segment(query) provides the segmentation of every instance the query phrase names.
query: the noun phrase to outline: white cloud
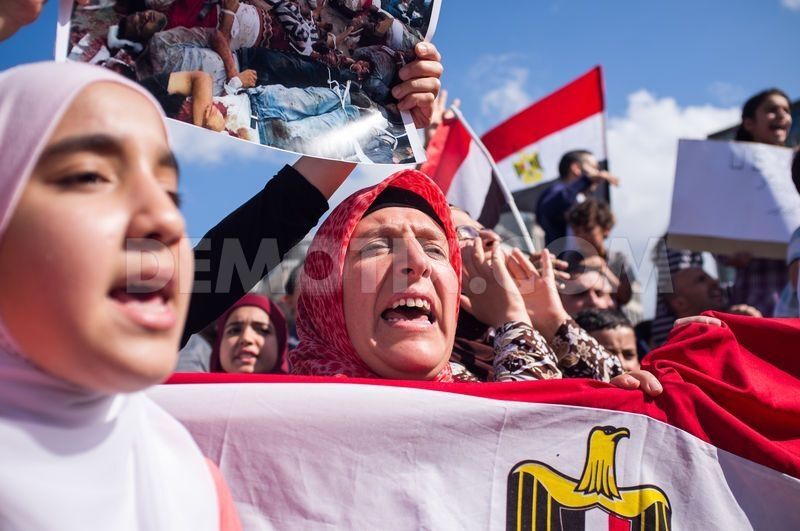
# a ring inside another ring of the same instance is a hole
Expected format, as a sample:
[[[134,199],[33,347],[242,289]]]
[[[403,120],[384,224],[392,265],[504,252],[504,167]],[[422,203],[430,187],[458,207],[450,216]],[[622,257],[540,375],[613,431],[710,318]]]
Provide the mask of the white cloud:
[[[707,89],[708,93],[714,97],[720,104],[725,106],[741,104],[747,96],[747,93],[743,87],[722,81],[715,81],[708,86]]]
[[[276,152],[256,144],[232,137],[228,135],[207,130],[189,124],[169,119],[169,129],[172,148],[181,160],[189,160],[194,163],[209,164],[222,164],[233,160],[254,159],[261,161],[269,162],[278,160],[279,156]]]
[[[800,0],[781,0],[781,5],[791,10],[797,11],[800,10]]]
[[[695,106],[681,107],[673,98],[658,98],[647,90],[640,90],[628,96],[628,107],[624,116],[610,117],[608,131],[610,170],[621,179],[621,186],[612,190],[612,203],[617,219],[613,237],[629,239],[636,259],[640,261],[647,255],[646,249],[649,239],[659,237],[665,233],[669,220],[678,138],[705,138],[708,134],[738,123],[740,109],[736,107]],[[652,311],[654,300],[654,286],[647,286],[645,309]]]
[[[481,115],[491,123],[495,124],[500,122],[527,106],[533,100],[525,88],[529,77],[529,69],[518,66],[520,62],[518,54],[507,54],[495,55],[487,54],[479,57],[470,70],[469,77],[472,86],[480,88],[482,95],[480,99]],[[492,89],[486,90],[486,80],[491,80]]]

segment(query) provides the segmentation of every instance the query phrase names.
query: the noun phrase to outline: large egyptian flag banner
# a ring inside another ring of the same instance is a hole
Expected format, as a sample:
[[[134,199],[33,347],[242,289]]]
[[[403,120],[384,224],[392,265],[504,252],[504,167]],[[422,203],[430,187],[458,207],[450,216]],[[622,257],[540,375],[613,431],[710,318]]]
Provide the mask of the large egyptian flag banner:
[[[151,391],[151,397],[185,424],[208,457],[217,462],[230,484],[246,529],[266,529],[685,530],[800,530],[800,372],[800,320],[757,319],[719,314],[723,328],[694,324],[675,331],[668,344],[648,356],[645,367],[658,376],[665,390],[657,399],[589,380],[478,384],[440,384],[363,380],[193,375],[178,375],[172,380],[182,385],[164,385]]]
[[[558,177],[558,163],[565,152],[578,149],[590,150],[601,161],[607,161],[605,130],[603,70],[598,66],[577,79],[533,104],[487,132],[481,138],[500,170],[500,177],[512,193],[520,209],[533,212],[542,185]],[[427,152],[428,161],[420,168],[439,184],[451,203],[467,210],[472,216],[488,226],[495,225],[504,205],[503,197],[497,184],[493,181],[489,162],[461,123],[456,118],[440,126],[430,143]]]

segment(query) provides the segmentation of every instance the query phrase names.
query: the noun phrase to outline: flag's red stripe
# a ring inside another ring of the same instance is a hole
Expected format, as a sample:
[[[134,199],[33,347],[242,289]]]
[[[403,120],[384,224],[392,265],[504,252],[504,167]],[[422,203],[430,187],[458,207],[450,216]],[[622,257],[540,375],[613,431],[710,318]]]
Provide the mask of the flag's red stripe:
[[[446,196],[458,170],[468,155],[472,138],[459,120],[454,119],[441,124],[431,140],[427,150],[427,162],[423,164],[420,170],[430,176],[437,184]]]
[[[578,79],[540,100],[483,135],[481,139],[496,161],[500,161],[528,146],[556,132],[571,126],[604,110],[604,97],[601,66],[598,66]]]
[[[631,531],[631,522],[628,520],[622,519],[610,514],[609,513],[608,526],[608,531]]]

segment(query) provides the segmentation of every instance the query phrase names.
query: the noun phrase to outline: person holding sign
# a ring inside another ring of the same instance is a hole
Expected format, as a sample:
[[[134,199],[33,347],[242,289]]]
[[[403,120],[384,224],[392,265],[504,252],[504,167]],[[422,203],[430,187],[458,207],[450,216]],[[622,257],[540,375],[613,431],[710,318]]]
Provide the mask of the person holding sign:
[[[755,307],[765,316],[773,316],[780,293],[787,281],[786,266],[782,260],[756,258],[748,253],[738,253],[732,256],[718,256],[719,263],[736,268],[736,278],[731,290],[730,299],[733,304],[745,304]],[[792,123],[790,98],[782,91],[774,88],[760,92],[748,99],[742,110],[742,122],[734,140],[754,142],[779,146],[785,145]]]
[[[775,311],[775,317],[800,317],[800,302],[798,294],[800,293],[798,286],[800,282],[800,226],[792,234],[788,247],[786,263],[789,268],[788,276],[789,280],[783,290]],[[799,194],[800,194],[800,150],[794,156],[792,167],[792,180]]]

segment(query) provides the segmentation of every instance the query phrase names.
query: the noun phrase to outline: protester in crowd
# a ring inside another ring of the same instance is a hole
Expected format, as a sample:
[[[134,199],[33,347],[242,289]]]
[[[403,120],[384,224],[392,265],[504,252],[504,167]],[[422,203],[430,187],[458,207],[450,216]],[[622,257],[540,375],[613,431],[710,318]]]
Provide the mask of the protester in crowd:
[[[281,297],[280,301],[286,315],[289,333],[288,340],[288,349],[294,349],[299,343],[296,330],[296,321],[297,303],[300,292],[299,278],[302,271],[304,262],[302,261],[294,267],[290,273],[284,285],[284,293]]]
[[[606,182],[615,186],[619,184],[619,180],[608,172],[600,169],[597,159],[591,152],[584,150],[577,150],[566,153],[559,162],[559,178],[544,191],[536,206],[536,220],[545,232],[545,241],[547,245],[567,235],[567,223],[564,215],[570,207],[584,199],[584,194],[590,192],[601,182]]]
[[[177,167],[167,142],[167,128],[157,103],[140,87],[107,70],[76,63],[39,63],[11,69],[0,75],[0,147],[3,163],[0,173],[0,353],[0,439],[5,450],[0,457],[0,489],[3,529],[240,529],[233,502],[218,472],[209,465],[185,428],[140,392],[164,380],[175,366],[178,342],[188,303],[191,278],[191,252],[177,205]]]
[[[633,326],[621,311],[608,309],[604,310],[592,308],[581,311],[575,318],[576,323],[590,334],[606,350],[616,355],[622,365],[623,370],[627,372],[640,369],[640,364],[637,346],[637,341]]]
[[[605,274],[616,289],[612,294],[618,307],[624,307],[634,298],[634,285],[636,285],[636,292],[640,290],[636,280],[634,269],[624,253],[617,251],[609,251],[606,247],[605,242],[614,226],[615,218],[608,203],[594,198],[589,198],[584,201],[572,206],[566,213],[567,224],[572,230],[574,236],[576,251],[582,257],[591,257],[596,256],[602,259],[601,264]]]
[[[286,359],[288,330],[287,323],[282,311],[265,296],[257,294],[247,294],[238,301],[224,314],[218,320],[216,338],[210,360],[210,372],[221,372],[250,374],[259,373],[282,373],[282,366]]]
[[[665,342],[677,319],[697,315],[706,311],[723,311],[756,317],[763,316],[757,309],[751,306],[738,304],[730,306],[724,293],[717,280],[709,275],[703,268],[703,258],[701,253],[684,250],[674,250],[662,245],[655,249],[654,261],[658,270],[658,288],[656,314],[651,329],[651,345],[654,349]]]
[[[293,372],[298,374],[444,381],[476,379],[450,362],[457,321],[461,278],[461,253],[446,201],[440,189],[419,171],[407,170],[395,174],[376,186],[356,192],[334,210],[317,233],[311,245],[301,277],[302,291],[298,305],[298,327],[301,343],[289,356]],[[471,256],[473,270],[481,275],[467,274],[464,281],[469,286],[478,278],[485,285],[484,292],[508,289],[519,283],[540,295],[536,318],[551,330],[550,341],[557,351],[563,347],[563,356],[554,353],[544,336],[533,328],[523,300],[493,311],[491,324],[496,327],[494,367],[497,381],[560,377],[557,358],[568,358],[579,364],[587,360],[580,355],[583,350],[600,349],[596,342],[572,322],[560,308],[549,257],[546,252],[542,262],[547,279],[542,278],[520,252],[507,257],[501,246],[493,250],[491,265],[485,259],[482,242],[476,238]],[[645,387],[658,386],[647,373],[637,372],[627,382],[643,382]],[[481,291],[474,285],[467,288],[471,297]],[[624,385],[623,377],[611,381]]]
[[[600,257],[594,256],[572,263],[567,271],[570,277],[559,290],[563,305],[569,315],[574,316],[585,309],[594,308],[603,310],[616,308],[616,303],[613,297],[615,290],[615,285],[612,281],[608,268]],[[613,281],[619,282],[615,277]]]
[[[198,263],[195,273],[195,285],[182,343],[186,343],[191,335],[215,320],[228,308],[253,287],[296,244],[315,226],[328,207],[327,201],[356,167],[353,163],[301,157],[293,166],[285,167],[258,193],[230,214],[207,233],[195,249],[195,256]],[[406,65],[399,74],[405,81],[393,88],[393,95],[399,100],[398,109],[410,111],[416,127],[423,128],[428,125],[439,86],[439,80],[442,70],[439,53],[431,43],[423,43],[417,46],[417,60]],[[220,285],[220,271],[232,270],[229,263],[242,258],[248,264],[255,264],[265,241],[277,247],[277,256],[275,261],[264,264],[266,271],[260,268],[252,275],[233,275]],[[236,249],[226,251],[226,242],[236,241]]]
[[[762,315],[772,316],[781,292],[788,279],[784,261],[774,259],[756,258],[744,251],[733,256],[721,256],[717,257],[721,264],[735,268],[736,276],[730,295],[731,302],[756,307]],[[792,124],[791,103],[788,96],[778,89],[769,89],[752,96],[744,105],[742,111],[742,122],[736,134],[736,140],[754,142],[780,146],[785,145]]]
[[[800,317],[800,289],[797,288],[800,286],[800,226],[794,232],[791,237],[788,245],[786,263],[788,270],[788,281],[783,290],[775,310],[774,317]],[[792,179],[799,195],[800,193],[800,151],[796,151],[792,166]]]
[[[490,294],[470,297],[462,291],[461,304],[451,360],[460,364],[482,381],[490,381],[495,379],[495,372],[493,364],[495,359],[494,344],[495,329],[486,323],[492,321],[493,315],[499,308],[515,304],[516,299],[521,297],[535,328],[540,322],[535,317],[535,309],[539,301],[538,294],[533,292],[522,294],[517,287],[512,285],[508,289],[496,290]],[[476,250],[475,243],[480,238],[483,253],[487,262],[491,261],[495,247],[502,243],[500,236],[470,217],[468,213],[451,205],[451,216],[462,251],[462,260],[466,260],[468,265],[473,262],[469,252]],[[606,380],[615,374],[615,369],[604,362],[604,358],[591,363],[571,364],[566,359],[559,360],[559,367],[564,377],[571,377],[577,374],[602,380]],[[556,281],[560,282],[570,277],[561,269],[567,266],[565,262],[557,260],[548,253]],[[537,270],[542,271],[541,264],[542,252],[532,257],[534,263],[540,264]],[[588,364],[598,369],[590,375],[581,370]],[[590,355],[595,351],[586,351],[584,355]],[[540,329],[545,335],[548,331]],[[512,250],[512,255],[518,252]],[[469,253],[464,254],[465,248]]]

